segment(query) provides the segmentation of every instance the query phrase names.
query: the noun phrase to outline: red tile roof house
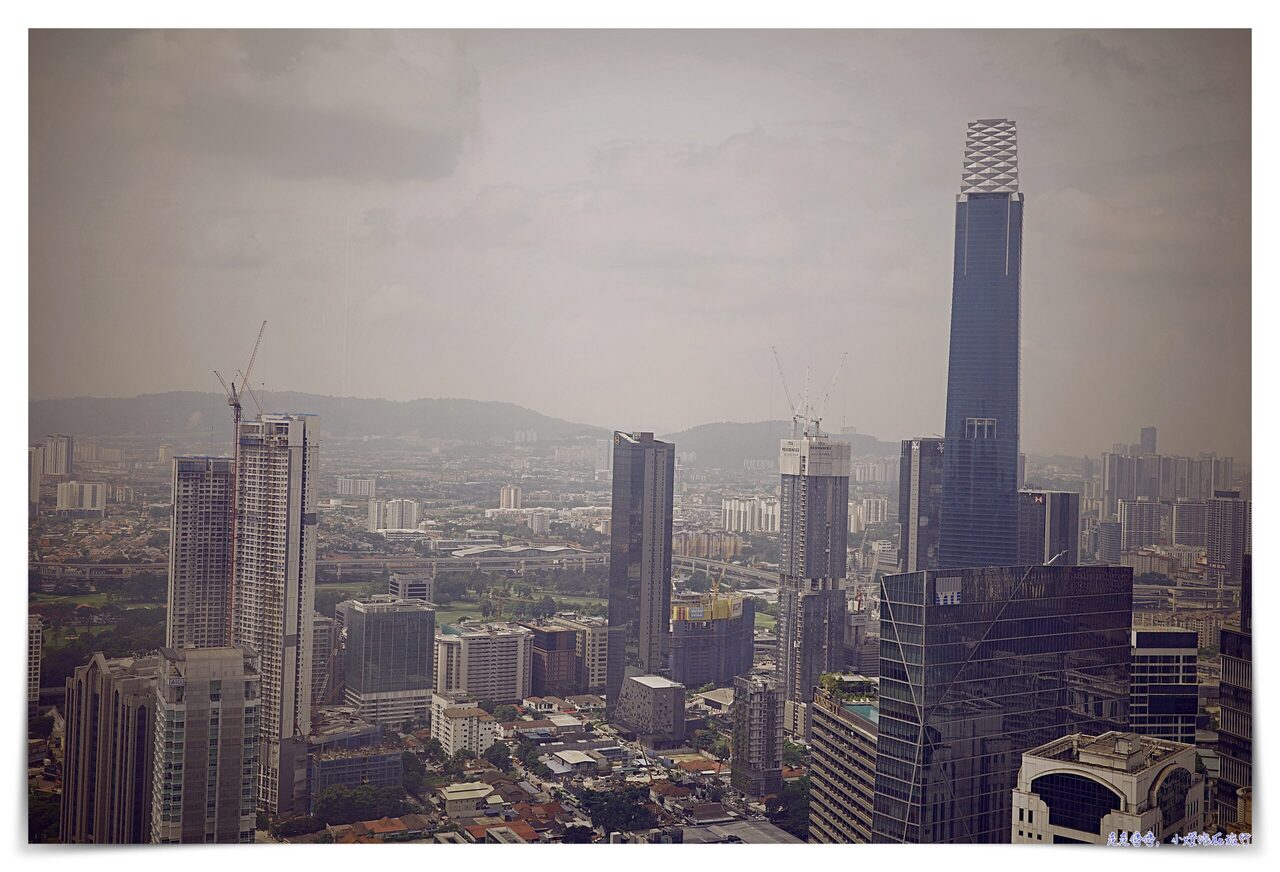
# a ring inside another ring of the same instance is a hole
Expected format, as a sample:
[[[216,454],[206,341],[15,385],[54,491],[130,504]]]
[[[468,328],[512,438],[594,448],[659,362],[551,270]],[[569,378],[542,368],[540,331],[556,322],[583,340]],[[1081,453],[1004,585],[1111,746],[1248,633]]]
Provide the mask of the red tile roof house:
[[[482,843],[485,839],[485,834],[488,829],[496,827],[506,827],[521,838],[528,842],[540,842],[539,834],[527,822],[520,820],[507,821],[499,820],[490,822],[473,824],[465,827],[464,831],[470,840],[477,843]]]

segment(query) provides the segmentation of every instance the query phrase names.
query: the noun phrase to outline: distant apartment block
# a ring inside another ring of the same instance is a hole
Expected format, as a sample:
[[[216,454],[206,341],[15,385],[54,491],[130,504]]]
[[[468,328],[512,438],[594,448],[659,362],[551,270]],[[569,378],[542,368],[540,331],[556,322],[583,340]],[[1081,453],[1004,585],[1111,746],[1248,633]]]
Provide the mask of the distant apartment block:
[[[499,504],[499,508],[504,509],[522,509],[522,501],[521,488],[516,485],[503,485],[500,490]]]
[[[60,479],[68,479],[73,475],[74,465],[74,440],[72,436],[66,435],[49,435],[45,437],[43,448],[43,475]]]
[[[106,494],[106,485],[99,482],[64,481],[57,485],[57,494],[56,511],[61,514],[105,514]]]
[[[337,496],[342,497],[373,499],[377,497],[377,479],[370,477],[337,476]]]
[[[723,499],[721,510],[723,528],[727,531],[742,533],[777,533],[779,520],[779,504],[777,499],[760,497],[737,497]]]

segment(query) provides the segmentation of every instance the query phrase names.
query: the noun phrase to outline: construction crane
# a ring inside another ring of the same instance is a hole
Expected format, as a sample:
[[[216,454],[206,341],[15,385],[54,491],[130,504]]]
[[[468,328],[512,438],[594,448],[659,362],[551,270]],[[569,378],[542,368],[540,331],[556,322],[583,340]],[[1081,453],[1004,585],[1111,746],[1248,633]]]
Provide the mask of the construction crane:
[[[792,416],[792,438],[798,438],[803,434],[808,435],[808,425],[813,424],[813,435],[820,435],[821,420],[827,403],[843,369],[849,352],[845,351],[825,392],[815,407],[809,403],[809,371],[806,367],[805,390],[799,405],[792,397],[776,346],[771,346],[787,402],[790,407]]]
[[[234,632],[235,592],[235,557],[237,541],[238,521],[239,428],[242,417],[242,397],[244,392],[248,392],[260,415],[262,408],[251,388],[249,379],[259,350],[266,323],[264,319],[260,328],[247,365],[236,373],[241,378],[238,389],[234,377],[230,384],[215,370],[215,374],[227,395],[227,403],[233,413],[232,492],[230,511],[231,546],[230,572],[228,580],[227,627],[227,639],[232,641]]]
[[[235,426],[236,439],[238,443],[238,428],[242,415],[242,401],[243,393],[247,390],[261,413],[261,407],[251,389],[249,380],[267,322],[263,320],[248,363],[243,371],[237,370],[237,375],[241,376],[241,384],[238,390],[233,377],[230,385],[215,369],[214,373],[222,385],[227,395],[227,404],[233,409],[233,422]]]

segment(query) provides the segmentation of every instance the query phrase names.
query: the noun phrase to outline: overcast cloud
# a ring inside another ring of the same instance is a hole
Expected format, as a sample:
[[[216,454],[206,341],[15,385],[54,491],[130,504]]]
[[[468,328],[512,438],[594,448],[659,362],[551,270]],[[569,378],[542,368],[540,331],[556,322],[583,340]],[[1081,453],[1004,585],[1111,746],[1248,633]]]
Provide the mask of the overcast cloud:
[[[1017,121],[1026,207],[1022,323],[1023,446],[1031,452],[1097,453],[1156,424],[1163,452],[1250,454],[1250,39],[1244,32],[200,32],[34,32],[31,39],[31,397],[122,396],[165,390],[217,390],[211,370],[242,366],[261,319],[270,321],[255,375],[270,389],[397,399],[446,396],[513,401],[553,415],[609,427],[672,430],[703,422],[788,417],[769,346],[777,344],[794,388],[811,365],[816,394],[846,349],[850,355],[826,418],[887,439],[940,432],[943,423],[954,210],[967,119],[1005,116]]]

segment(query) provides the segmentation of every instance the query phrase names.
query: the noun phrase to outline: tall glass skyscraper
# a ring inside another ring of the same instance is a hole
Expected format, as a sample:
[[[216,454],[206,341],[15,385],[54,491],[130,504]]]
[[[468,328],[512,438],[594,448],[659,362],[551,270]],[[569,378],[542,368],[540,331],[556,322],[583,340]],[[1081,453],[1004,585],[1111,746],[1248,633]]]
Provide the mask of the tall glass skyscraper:
[[[614,432],[608,620],[610,631],[608,647],[606,701],[611,715],[618,702],[625,676],[667,672],[670,642],[673,493],[675,461],[675,444],[656,440],[651,432],[630,433]]]
[[[940,568],[1010,565],[1017,561],[1017,469],[1018,465],[1020,289],[1023,201],[1019,188],[1015,123],[1004,119],[974,120],[968,126],[963,181],[957,201],[945,438]]]
[[[997,567],[915,572],[884,577],[881,583],[881,647],[879,712],[873,824],[874,842],[945,843],[1009,843],[1011,836],[1011,799],[1023,752],[1073,732],[1095,735],[1114,729],[1127,729],[1132,607],[1132,569],[1127,567],[1054,566]]]

